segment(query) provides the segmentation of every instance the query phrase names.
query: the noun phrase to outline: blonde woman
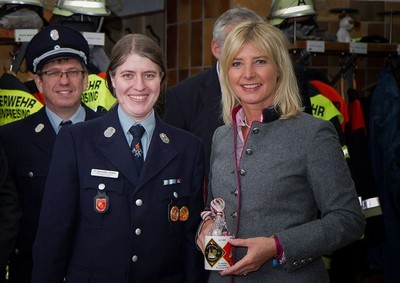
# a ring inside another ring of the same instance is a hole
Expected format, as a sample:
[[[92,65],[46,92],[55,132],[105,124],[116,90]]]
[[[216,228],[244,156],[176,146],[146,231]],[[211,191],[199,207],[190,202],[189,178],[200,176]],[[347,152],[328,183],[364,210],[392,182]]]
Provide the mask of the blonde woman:
[[[231,276],[235,276],[234,282],[308,282],[330,282],[321,256],[356,241],[362,235],[365,223],[350,174],[333,124],[315,118],[302,112],[300,96],[288,50],[287,39],[280,30],[264,22],[247,22],[239,25],[228,35],[221,56],[223,119],[226,124],[215,131],[212,144],[210,181],[208,191],[208,201],[221,197],[226,203],[225,210],[227,225],[235,238],[230,242],[235,248],[235,264],[222,272],[211,272],[208,282],[231,282]],[[203,221],[197,243],[204,250],[204,235],[208,233],[213,223],[212,216]]]

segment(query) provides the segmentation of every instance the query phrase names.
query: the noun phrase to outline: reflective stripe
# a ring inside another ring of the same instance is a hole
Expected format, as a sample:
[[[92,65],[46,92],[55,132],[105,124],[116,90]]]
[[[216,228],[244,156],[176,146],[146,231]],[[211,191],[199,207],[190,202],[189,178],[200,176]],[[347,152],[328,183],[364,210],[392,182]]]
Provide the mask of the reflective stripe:
[[[30,115],[40,110],[44,106],[41,102],[31,94],[27,92],[19,90],[0,89],[0,126],[5,124],[25,118]]]
[[[283,18],[288,17],[294,17],[297,13],[298,15],[299,16],[303,16],[311,13],[304,14],[303,12],[306,11],[314,11],[314,7],[311,5],[299,5],[301,6],[290,7],[274,11],[275,12],[271,13],[271,17],[279,17]]]
[[[328,99],[328,98],[321,94],[317,94],[310,97],[310,101],[312,105],[312,112],[313,116],[318,118],[324,120],[328,121],[335,117],[338,117],[340,123],[342,123],[344,118],[343,117],[342,113],[338,110],[331,100]]]
[[[117,103],[117,100],[109,90],[107,86],[106,80],[98,75],[94,74],[90,74],[88,77],[88,85],[86,89],[83,93],[81,97],[81,101],[87,106],[93,110],[97,112],[102,112],[101,109],[108,111]]]
[[[381,207],[374,207],[376,208],[367,209],[362,211],[362,212],[364,216],[364,218],[368,218],[376,216],[382,215],[382,212]]]
[[[104,8],[105,6],[104,1],[76,1],[73,0],[69,1],[61,1],[62,3],[61,5],[76,7],[83,8]],[[60,7],[60,4],[59,5]]]
[[[375,216],[382,215],[382,212],[379,199],[378,197],[375,197],[367,199],[363,201],[362,202],[362,211],[365,218],[367,218]]]
[[[326,269],[329,270],[331,269],[331,264],[332,260],[331,255],[325,255],[323,256],[322,257],[323,261]]]
[[[349,150],[348,149],[347,145],[343,145],[342,148],[343,153],[345,158],[346,159],[350,158]]]
[[[363,210],[372,208],[377,207],[381,206],[380,205],[380,202],[378,197],[372,197],[374,198],[370,198],[362,201],[362,206]]]

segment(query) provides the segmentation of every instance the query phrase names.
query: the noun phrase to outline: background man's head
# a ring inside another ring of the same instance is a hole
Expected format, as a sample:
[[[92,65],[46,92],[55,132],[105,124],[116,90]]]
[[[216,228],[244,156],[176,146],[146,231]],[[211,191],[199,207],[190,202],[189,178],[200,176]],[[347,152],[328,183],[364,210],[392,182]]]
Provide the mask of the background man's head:
[[[241,7],[237,8],[230,9],[223,13],[217,20],[214,25],[213,32],[213,39],[211,43],[211,50],[215,58],[219,60],[221,50],[222,50],[224,42],[227,36],[234,27],[240,23],[247,21],[264,21],[264,19],[253,11],[247,8]]]

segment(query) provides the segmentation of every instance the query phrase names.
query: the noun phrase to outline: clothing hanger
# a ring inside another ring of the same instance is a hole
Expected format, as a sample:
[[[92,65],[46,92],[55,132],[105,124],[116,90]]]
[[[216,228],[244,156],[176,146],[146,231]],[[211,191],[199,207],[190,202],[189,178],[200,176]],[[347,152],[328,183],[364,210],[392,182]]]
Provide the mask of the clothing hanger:
[[[332,84],[330,85],[336,85],[336,84],[340,79],[342,76],[346,74],[349,69],[353,66],[354,66],[354,62],[355,62],[357,58],[357,54],[353,53],[348,59],[345,64],[341,64],[341,69],[335,76],[330,83]]]

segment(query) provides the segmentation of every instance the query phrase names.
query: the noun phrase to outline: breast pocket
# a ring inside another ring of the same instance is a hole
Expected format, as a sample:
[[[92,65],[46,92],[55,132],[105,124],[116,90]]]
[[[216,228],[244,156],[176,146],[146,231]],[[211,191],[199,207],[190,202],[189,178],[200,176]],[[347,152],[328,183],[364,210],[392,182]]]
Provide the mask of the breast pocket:
[[[119,178],[115,179],[111,178],[105,178],[92,176],[82,181],[83,194],[81,198],[80,203],[82,210],[82,220],[88,224],[95,227],[108,228],[118,226],[121,221],[123,206],[123,202],[124,184],[123,180]]]
[[[184,184],[176,184],[172,185],[164,186],[158,192],[158,200],[161,206],[165,211],[166,219],[169,221],[167,222],[168,228],[164,230],[169,234],[179,234],[183,226],[189,218],[191,213],[190,200],[191,194],[189,185]]]
[[[20,197],[21,202],[23,202],[25,208],[25,201],[27,206],[30,202],[39,206],[40,206],[42,198],[46,180],[48,173],[48,167],[28,166],[22,166],[17,168],[16,173],[16,179],[15,181],[17,185]]]

